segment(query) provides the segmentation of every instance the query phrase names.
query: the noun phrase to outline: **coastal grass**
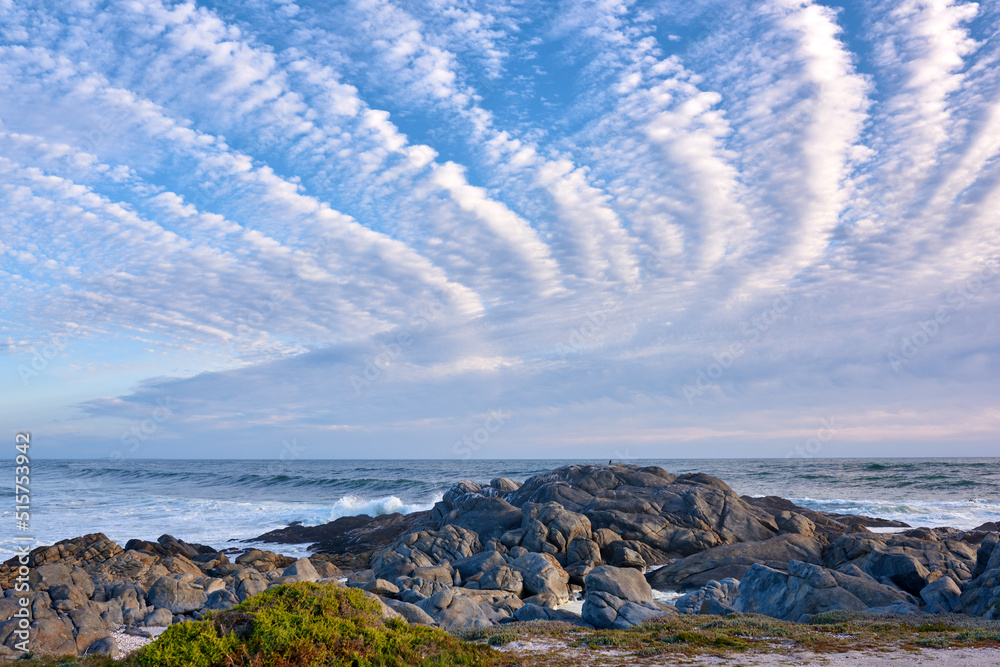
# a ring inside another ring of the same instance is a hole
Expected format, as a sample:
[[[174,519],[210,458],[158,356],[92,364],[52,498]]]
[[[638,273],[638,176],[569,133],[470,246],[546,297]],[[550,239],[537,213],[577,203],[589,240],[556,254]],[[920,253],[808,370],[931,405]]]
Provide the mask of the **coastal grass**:
[[[492,646],[513,648],[513,655],[526,655],[517,650],[518,644],[532,647],[531,652],[547,645],[552,649],[534,658],[531,664],[551,666],[576,664],[578,660],[602,656],[600,664],[614,657],[688,656],[709,655],[722,657],[750,653],[772,653],[787,654],[805,650],[817,653],[838,653],[860,650],[912,650],[967,647],[1000,647],[1000,622],[956,615],[941,618],[877,616],[860,613],[831,612],[818,615],[809,623],[793,623],[753,614],[735,614],[727,617],[711,616],[664,616],[632,628],[621,630],[589,630],[564,624],[518,623],[462,633],[465,638]]]
[[[130,667],[309,667],[315,665],[399,666],[408,665],[439,666],[461,665],[561,667],[610,664],[633,658],[664,656],[679,659],[705,655],[732,657],[750,653],[791,654],[801,650],[821,653],[985,647],[1000,648],[1000,622],[959,615],[917,616],[878,616],[855,612],[828,612],[814,616],[809,623],[793,623],[758,615],[736,614],[727,617],[670,615],[624,630],[592,630],[564,622],[513,623],[450,634],[441,630],[407,623],[399,619],[382,621],[379,604],[358,589],[302,583],[276,586],[227,611],[213,613],[202,621],[172,625],[160,638],[119,663],[98,655],[81,658],[32,658],[16,665],[104,667],[114,664]]]
[[[310,583],[297,583],[272,588],[227,611],[213,613],[203,621],[182,623],[169,627],[158,640],[134,653],[127,662],[138,667],[207,667],[237,665],[268,667],[310,667],[316,665],[399,666],[498,665],[502,658],[487,646],[465,642],[442,630],[410,624],[401,619],[382,620],[379,603],[357,589]]]

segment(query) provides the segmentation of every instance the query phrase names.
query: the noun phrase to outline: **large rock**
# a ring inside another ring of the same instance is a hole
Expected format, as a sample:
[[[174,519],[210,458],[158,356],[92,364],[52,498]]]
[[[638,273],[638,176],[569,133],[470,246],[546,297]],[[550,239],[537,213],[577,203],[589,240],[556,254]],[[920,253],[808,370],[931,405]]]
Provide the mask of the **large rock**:
[[[569,576],[554,557],[548,554],[529,553],[521,556],[510,563],[510,567],[521,574],[525,592],[530,595],[541,594],[551,594],[562,603],[569,600],[569,590],[568,586]]]
[[[469,493],[460,493],[459,488],[464,489],[469,488],[464,483],[448,491],[441,502],[437,503],[431,514],[431,519],[436,520],[439,528],[449,524],[455,525],[475,532],[482,544],[499,537],[507,531],[518,526],[522,519],[522,511],[502,498],[491,495],[481,495],[482,488],[477,486],[477,490]]]
[[[585,579],[584,589],[588,593],[602,591],[626,601],[637,602],[653,602],[652,590],[649,584],[640,572],[632,568],[619,568],[605,565],[596,567],[589,572]]]
[[[936,613],[954,612],[959,606],[962,592],[956,582],[948,576],[942,576],[924,587],[919,593],[920,598],[929,606],[928,612]]]
[[[410,624],[431,625],[435,623],[434,619],[421,608],[417,605],[392,599],[388,599],[384,601],[389,607],[398,613]]]
[[[890,580],[903,590],[918,596],[920,592],[929,582],[929,571],[914,557],[904,553],[891,553],[875,550],[870,553],[864,571],[879,581],[886,579]]]
[[[523,587],[523,577],[519,571],[507,566],[500,566],[487,572],[479,579],[478,583],[479,589],[490,590],[498,590],[510,592],[518,596],[522,595]]]
[[[150,589],[147,595],[150,604],[157,608],[166,609],[175,614],[184,614],[204,608],[207,601],[207,595],[202,587],[171,577],[162,577],[156,581]]]
[[[462,580],[467,580],[473,577],[502,566],[506,565],[506,561],[502,555],[495,551],[488,551],[455,561],[451,563],[452,567],[457,570]]]
[[[490,627],[492,623],[487,615],[477,602],[458,588],[442,590],[426,600],[421,601],[416,605],[435,620],[434,621],[443,629],[451,631],[467,628],[475,628]]]
[[[705,603],[709,603],[709,609],[732,609],[739,594],[739,580],[732,578],[727,578],[720,581],[709,581],[703,588],[691,592],[677,599],[674,603],[675,609],[684,614],[698,614],[705,613]],[[711,606],[712,601],[720,606],[716,608]]]
[[[787,573],[761,565],[754,565],[740,581],[738,597],[734,606],[738,611],[762,614],[785,620],[802,622],[818,613],[837,610],[857,611],[888,606],[898,603],[912,604],[905,594],[893,587],[881,584],[864,575],[833,571],[817,565],[792,560]]]
[[[996,542],[990,541],[987,545],[993,545],[988,558],[984,559],[985,563],[981,574],[968,584],[960,599],[960,608],[963,613],[990,619],[1000,619],[1000,545]]]
[[[689,590],[703,587],[710,581],[720,581],[727,578],[740,579],[755,564],[761,564],[776,570],[787,570],[789,562],[794,560],[815,564],[823,564],[822,548],[812,537],[800,534],[784,534],[759,542],[747,542],[718,546],[687,557],[652,572],[648,578],[654,588],[665,589]]]
[[[319,580],[320,576],[311,562],[308,558],[300,558],[283,570],[282,577],[288,582],[314,582]]]

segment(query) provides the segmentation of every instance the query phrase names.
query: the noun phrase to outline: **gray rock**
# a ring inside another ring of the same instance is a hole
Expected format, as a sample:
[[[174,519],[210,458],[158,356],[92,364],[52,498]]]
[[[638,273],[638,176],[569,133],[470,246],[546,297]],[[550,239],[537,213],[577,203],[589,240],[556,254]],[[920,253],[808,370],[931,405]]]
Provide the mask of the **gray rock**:
[[[478,584],[480,589],[485,589],[507,591],[520,596],[523,590],[523,579],[520,572],[508,566],[502,566],[493,569],[487,572],[479,579]]]
[[[398,613],[410,624],[433,625],[435,622],[433,618],[417,605],[397,600],[388,599],[385,602],[389,607]]]
[[[962,592],[956,582],[948,576],[942,576],[924,587],[919,593],[920,598],[930,607],[930,611],[937,613],[955,611],[959,606]]]
[[[548,621],[548,615],[547,610],[543,607],[535,604],[525,604],[514,613],[514,618],[518,621],[522,622],[539,621]]]
[[[34,652],[45,655],[74,655],[78,654],[78,649],[73,626],[69,619],[47,618],[34,620],[29,627],[31,639],[30,647]],[[10,637],[6,642],[10,645]]]
[[[490,627],[492,623],[478,603],[473,600],[459,588],[451,588],[439,592],[430,598],[422,601],[417,604],[424,612],[433,617],[436,623],[443,629],[450,631],[466,628],[475,628]]]
[[[147,615],[143,620],[143,624],[148,627],[155,626],[168,626],[172,623],[174,616],[168,609],[160,608]]]
[[[86,605],[87,601],[87,597],[80,589],[73,585],[61,584],[50,587],[48,591],[51,601],[51,607],[56,610],[63,611],[68,611],[79,608]]]
[[[227,589],[221,589],[213,592],[209,594],[204,608],[211,611],[225,610],[230,608],[239,603],[238,597],[232,592]]]
[[[653,602],[652,590],[649,584],[639,571],[631,568],[620,568],[604,565],[592,569],[586,577],[584,586],[588,595],[592,592],[605,592],[617,598],[631,602]]]
[[[734,607],[740,612],[761,614],[789,621],[803,621],[817,613],[836,610],[863,611],[870,607],[856,596],[839,586],[831,571],[823,567],[792,560],[786,573],[758,564],[751,567],[740,582],[739,588],[740,594]]]
[[[107,636],[93,642],[86,650],[86,654],[102,655],[114,658],[118,657],[120,650],[116,640],[111,636]]]
[[[813,521],[806,517],[800,514],[787,511],[783,511],[775,515],[775,522],[779,530],[779,534],[799,534],[809,537],[815,535],[816,527]]]
[[[506,565],[506,561],[502,555],[495,551],[485,551],[467,558],[452,562],[451,564],[458,572],[463,580],[467,580],[475,576],[486,572],[498,567]]]
[[[676,561],[651,573],[648,578],[653,587],[661,590],[672,589],[683,590],[701,588],[711,581],[720,581],[726,578],[740,579],[755,564],[761,564],[774,569],[785,571],[792,560],[821,565],[823,561],[822,549],[814,538],[797,534],[784,534],[759,542],[743,542],[718,546]]]
[[[300,558],[283,570],[282,577],[294,577],[295,581],[308,582],[314,582],[319,580],[320,576],[311,562],[308,558]]]
[[[254,595],[261,593],[267,589],[267,584],[263,581],[255,579],[243,579],[238,585],[236,594],[240,602],[241,602]],[[207,595],[206,600],[207,603]]]
[[[878,581],[886,577],[903,590],[918,596],[920,592],[928,583],[929,572],[917,559],[904,553],[889,553],[878,550],[874,550],[870,553],[864,570]]]
[[[203,588],[172,577],[162,577],[153,584],[147,595],[150,604],[158,608],[167,609],[176,614],[191,612],[203,608],[208,600]]]
[[[530,595],[545,593],[555,596],[561,603],[569,600],[569,590],[568,586],[569,576],[554,557],[548,554],[534,553],[527,553],[517,558],[510,563],[510,567],[521,574],[525,591]]]
[[[664,611],[652,602],[633,602],[627,601],[603,591],[593,591],[588,593],[583,606],[582,615],[582,620],[599,629],[611,628],[616,629],[625,629],[664,614]]]
[[[400,592],[398,587],[391,582],[381,579],[375,579],[374,581],[368,582],[362,588],[367,591],[383,597],[396,598]]]
[[[694,614],[707,613],[702,611],[706,602],[713,601],[724,607],[733,608],[736,599],[739,595],[739,580],[732,578],[727,578],[720,581],[710,581],[702,588],[687,594],[677,599],[674,603],[677,610],[684,614]]]

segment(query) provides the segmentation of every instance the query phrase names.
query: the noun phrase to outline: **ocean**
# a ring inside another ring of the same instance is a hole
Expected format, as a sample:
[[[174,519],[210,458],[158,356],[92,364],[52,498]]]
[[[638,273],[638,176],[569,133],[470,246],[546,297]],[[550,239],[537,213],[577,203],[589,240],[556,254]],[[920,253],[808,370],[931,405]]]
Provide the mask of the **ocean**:
[[[154,539],[166,532],[183,540],[225,548],[295,521],[314,526],[348,515],[417,511],[430,508],[454,482],[465,478],[484,483],[500,475],[520,481],[567,463],[604,463],[584,460],[291,460],[33,460],[31,466],[31,522],[29,532],[14,531],[13,487],[6,479],[0,488],[9,501],[0,511],[3,529],[0,552],[4,560],[13,553],[15,534],[34,536],[37,546],[97,531],[123,545],[130,538]],[[725,480],[738,494],[755,496],[778,495],[808,508],[839,513],[856,513],[904,521],[914,526],[970,528],[987,521],[1000,521],[1000,458],[787,459],[709,459],[627,460],[639,465],[658,465],[673,473],[704,472]],[[269,549],[295,556],[307,554],[306,545],[267,545]]]

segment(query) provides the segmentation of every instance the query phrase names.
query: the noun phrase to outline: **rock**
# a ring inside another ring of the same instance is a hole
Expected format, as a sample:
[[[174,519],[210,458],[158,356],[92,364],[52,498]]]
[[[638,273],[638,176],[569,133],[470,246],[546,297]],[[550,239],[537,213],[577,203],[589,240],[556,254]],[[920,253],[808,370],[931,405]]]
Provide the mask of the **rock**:
[[[555,609],[560,605],[560,601],[554,596],[550,594],[538,594],[523,599],[522,602],[525,605],[536,605],[548,609]]]
[[[739,580],[732,578],[727,578],[720,581],[710,581],[702,588],[687,594],[677,599],[673,604],[680,613],[687,614],[711,613],[713,612],[702,612],[705,602],[714,601],[722,607],[733,609],[739,593]]]
[[[779,534],[800,534],[811,538],[815,533],[816,526],[810,519],[801,514],[786,511],[782,511],[775,515],[775,522],[779,530]]]
[[[176,614],[186,613],[203,608],[207,601],[207,596],[202,588],[172,577],[162,577],[153,584],[147,595],[150,604],[158,608],[166,609]]]
[[[748,542],[719,546],[684,558],[659,569],[650,574],[648,578],[652,586],[658,589],[671,589],[688,590],[703,587],[710,581],[720,581],[726,578],[741,579],[754,564],[762,564],[772,569],[787,570],[789,562],[795,560],[819,565],[823,563],[822,549],[815,539],[801,534],[784,534],[759,542]]]
[[[817,613],[836,610],[861,611],[895,605],[899,603],[911,604],[904,594],[893,587],[880,584],[869,577],[860,577],[797,561],[792,561],[786,573],[761,565],[753,565],[740,582],[738,597],[734,606],[739,612],[758,613],[785,620],[802,622]]]
[[[300,558],[283,570],[282,576],[286,578],[294,578],[294,581],[301,582],[314,582],[319,580],[320,576],[311,562],[308,558]]]
[[[597,628],[625,629],[664,614],[665,612],[652,602],[629,602],[603,591],[593,591],[588,593],[583,606],[582,620]]]
[[[238,604],[240,600],[234,593],[226,589],[221,589],[208,594],[204,608],[211,611],[226,610]]]
[[[569,576],[554,557],[548,554],[528,553],[519,557],[510,563],[510,567],[520,573],[523,581],[524,591],[531,595],[545,593],[555,596],[561,603],[569,600],[569,591],[568,586]]]
[[[517,491],[521,484],[515,481],[505,477],[499,477],[492,479],[489,485],[491,488],[504,495]]]
[[[996,546],[1000,540],[1000,535],[992,534],[984,537],[977,550],[976,557],[976,563],[974,567],[973,576],[977,577],[984,573],[988,568],[988,562]]]
[[[535,604],[525,604],[514,613],[514,618],[519,622],[542,621],[548,621],[548,615],[547,610],[543,607]]]
[[[418,606],[415,604],[390,599],[385,601],[387,605],[402,616],[409,624],[432,625],[435,623],[434,619]]]
[[[895,616],[902,615],[918,615],[926,613],[915,605],[901,600],[899,600],[889,605],[881,607],[872,607],[866,610],[866,613],[881,615],[891,615]]]
[[[948,576],[943,576],[933,581],[919,591],[919,597],[930,607],[929,611],[936,613],[952,612],[958,608],[962,592],[956,582]]]
[[[458,526],[475,532],[483,544],[500,537],[509,530],[518,526],[522,520],[522,511],[503,499],[492,495],[485,496],[476,494],[464,495],[452,499],[449,505],[447,492],[444,500],[437,504],[431,514],[431,518],[436,520],[439,528],[449,524]]]
[[[903,590],[918,596],[920,592],[929,582],[929,572],[916,558],[903,553],[890,553],[877,550],[871,552],[864,569],[869,574],[877,580],[889,579]]]
[[[493,625],[481,607],[460,589],[452,588],[441,591],[433,596],[417,604],[424,612],[433,617],[436,623],[443,629],[450,631],[466,628],[477,628],[488,627]]]
[[[960,599],[960,609],[963,613],[990,619],[1000,619],[1000,547],[996,542],[992,542],[993,547],[985,561],[984,571],[968,584]],[[980,548],[980,554],[984,549]]]
[[[500,566],[489,571],[483,574],[478,583],[480,589],[498,590],[511,592],[515,595],[520,596],[523,590],[523,579],[520,572],[508,566]]]
[[[392,583],[382,579],[376,579],[366,583],[362,588],[367,591],[382,597],[388,597],[393,598],[397,597],[400,591],[399,587]]]
[[[143,624],[148,627],[157,626],[167,626],[171,625],[174,615],[167,609],[156,609],[145,617],[143,621]]]
[[[116,640],[111,636],[107,636],[93,642],[86,650],[86,654],[102,655],[114,658],[118,657],[120,650]]]
[[[608,564],[620,568],[632,568],[644,572],[646,567],[646,563],[642,556],[636,551],[628,547],[626,542],[620,541],[609,545],[610,556],[607,560]]]
[[[260,593],[267,589],[267,584],[261,580],[251,579],[243,579],[238,585],[236,594],[240,602],[241,602],[252,596]]]
[[[555,548],[555,553],[566,551],[570,543],[578,536],[589,540],[591,533],[591,522],[585,515],[570,511],[554,501],[540,504],[526,502],[522,508],[522,519],[520,528],[526,532],[520,545],[532,552],[544,552],[543,543],[547,542]]]
[[[71,571],[69,567],[60,563],[49,563],[32,569],[28,578],[32,590],[46,591],[50,588],[63,585],[68,586],[72,586],[74,582],[71,575]]]
[[[73,610],[86,605],[87,601],[87,596],[76,586],[64,584],[53,586],[48,591],[51,601],[51,607],[56,610],[63,611]]]
[[[652,590],[649,584],[639,571],[631,568],[618,568],[606,565],[597,567],[590,571],[585,580],[585,590],[588,594],[595,591],[602,591],[626,601],[635,602],[653,602]]]
[[[451,563],[452,567],[456,569],[460,575],[462,580],[467,580],[475,576],[505,565],[506,561],[502,555],[495,551],[486,551]]]
[[[78,651],[76,640],[72,623],[67,619],[48,618],[33,621],[29,627],[31,637],[30,646],[34,652],[47,655],[76,655]]]

